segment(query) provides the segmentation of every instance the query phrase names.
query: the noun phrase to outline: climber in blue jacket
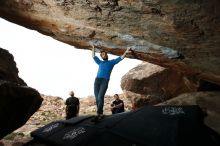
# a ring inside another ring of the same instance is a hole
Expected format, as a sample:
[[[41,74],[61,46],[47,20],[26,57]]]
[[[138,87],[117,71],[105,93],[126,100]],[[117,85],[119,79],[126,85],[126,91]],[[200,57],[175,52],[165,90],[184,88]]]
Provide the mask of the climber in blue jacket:
[[[101,61],[95,54],[95,49],[93,44],[92,46],[92,56],[94,60],[98,65],[99,66],[96,78],[95,77],[94,88],[94,92],[96,101],[97,111],[97,116],[100,120],[103,116],[103,111],[104,101],[104,97],[108,87],[108,85],[110,78],[111,73],[114,66],[115,65],[125,58],[126,55],[129,51],[130,53],[130,47],[127,48],[123,55],[114,59],[110,60],[108,60],[108,56],[107,52],[103,51],[101,51],[100,55],[102,59]]]

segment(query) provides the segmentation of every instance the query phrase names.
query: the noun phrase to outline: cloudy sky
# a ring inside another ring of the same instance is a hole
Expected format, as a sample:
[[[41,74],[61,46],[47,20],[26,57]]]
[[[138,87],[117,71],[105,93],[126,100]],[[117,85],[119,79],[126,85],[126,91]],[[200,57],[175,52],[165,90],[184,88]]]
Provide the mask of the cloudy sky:
[[[98,67],[94,62],[90,50],[85,50],[77,49],[72,46],[63,43],[41,34],[36,31],[30,30],[18,25],[9,22],[5,20],[0,18],[0,47],[9,50],[10,53],[13,54],[19,70],[19,76],[31,87],[35,88],[41,93],[46,95],[59,96],[66,99],[70,90],[74,90],[76,96],[81,97],[85,97],[93,95],[93,87],[94,81]],[[120,81],[122,76],[128,71],[134,67],[142,61],[131,59],[126,59],[126,58],[114,67],[109,84],[109,87],[106,94],[108,95],[112,95],[116,93],[122,93],[120,85]],[[112,59],[118,56],[110,55],[109,58]],[[97,53],[98,57],[100,55]]]

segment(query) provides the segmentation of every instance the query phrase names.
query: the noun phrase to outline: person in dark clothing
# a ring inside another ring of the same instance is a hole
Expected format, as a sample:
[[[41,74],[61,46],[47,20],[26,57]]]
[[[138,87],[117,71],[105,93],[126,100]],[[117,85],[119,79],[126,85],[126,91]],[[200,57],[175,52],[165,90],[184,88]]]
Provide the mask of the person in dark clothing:
[[[124,104],[123,100],[120,99],[118,95],[119,94],[115,94],[114,96],[115,100],[112,102],[111,107],[112,114],[115,114],[120,113],[125,111],[124,108]]]
[[[74,92],[72,91],[70,91],[69,95],[71,96],[65,100],[67,101],[65,102],[66,106],[66,119],[68,119],[78,116],[79,110],[80,105],[79,100],[78,98],[74,96]]]
[[[110,78],[111,73],[114,66],[115,65],[124,59],[127,53],[129,53],[131,48],[128,47],[125,52],[121,56],[111,60],[108,60],[108,56],[107,52],[103,51],[101,51],[100,55],[102,59],[101,61],[95,54],[95,49],[93,44],[92,46],[92,56],[95,62],[96,63],[97,63],[99,67],[96,78],[95,77],[94,88],[94,92],[96,101],[97,111],[97,118],[100,119],[103,117],[103,111],[104,101],[104,97],[108,87],[108,85]]]

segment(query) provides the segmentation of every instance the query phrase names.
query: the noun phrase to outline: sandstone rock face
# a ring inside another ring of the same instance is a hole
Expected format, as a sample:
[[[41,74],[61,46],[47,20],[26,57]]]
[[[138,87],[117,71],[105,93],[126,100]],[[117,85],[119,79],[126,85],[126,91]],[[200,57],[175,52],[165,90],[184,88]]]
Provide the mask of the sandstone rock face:
[[[219,49],[220,43],[220,14],[218,11],[220,8],[220,0],[210,0],[197,1],[181,0],[170,1],[158,0],[137,0],[133,1],[129,0],[55,0],[2,0],[0,3],[0,17],[50,36],[56,39],[74,46],[81,49],[90,49],[90,43],[93,43],[97,48],[106,50],[115,55],[121,55],[126,47],[132,47],[133,51],[128,57],[142,60],[159,65],[177,70],[187,74],[192,74],[202,79],[218,84],[220,84],[220,53]]]
[[[26,85],[26,84],[18,75],[18,70],[16,66],[16,64],[14,60],[14,58],[7,50],[0,48],[0,80],[4,80],[14,82],[21,85]]]
[[[192,80],[192,78],[189,78],[183,74],[179,72],[178,72],[155,65],[148,63],[142,63],[128,72],[128,73],[123,76],[121,80],[121,87],[128,98],[136,97],[139,98],[149,98],[149,104],[155,104],[166,100],[170,98],[172,98],[180,94],[188,92],[193,92],[197,91],[198,85],[197,86],[197,81],[196,79]],[[150,95],[152,96],[147,96]]]
[[[183,94],[175,98],[169,100],[163,103],[159,104],[160,105],[182,105],[198,105],[202,108],[206,110],[207,113],[207,117],[205,119],[205,123],[210,127],[215,130],[220,134],[220,123],[219,125],[220,117],[220,92],[195,92],[193,93],[189,93]]]
[[[40,106],[41,105],[42,99],[38,91],[34,89],[27,86],[26,85],[26,84],[22,79],[18,77],[18,70],[14,61],[13,57],[9,52],[5,50],[0,48],[0,118],[1,116],[0,125],[0,139],[2,138],[16,129],[22,126],[30,117]]]
[[[42,100],[39,93],[34,89],[26,86],[20,86],[13,83],[7,82],[2,82],[1,80],[0,85],[0,118],[1,116],[0,127],[1,130],[0,135],[0,139],[25,124],[26,122],[36,110],[40,107]]]

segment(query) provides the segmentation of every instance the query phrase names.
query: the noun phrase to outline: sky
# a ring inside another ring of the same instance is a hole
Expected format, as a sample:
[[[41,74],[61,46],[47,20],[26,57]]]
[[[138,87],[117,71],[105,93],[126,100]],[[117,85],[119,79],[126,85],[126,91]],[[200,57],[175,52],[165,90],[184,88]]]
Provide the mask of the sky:
[[[16,63],[19,70],[19,77],[23,79],[29,86],[38,90],[41,94],[55,96],[59,96],[65,100],[69,95],[69,91],[73,90],[75,92],[75,96],[82,98],[94,95],[93,88],[94,81],[98,69],[98,65],[93,61],[92,56],[92,52],[88,50],[77,49],[67,44],[58,41],[48,36],[43,35],[33,30],[27,29],[24,27],[9,22],[5,20],[0,18],[0,47],[9,51],[14,57]],[[106,95],[112,95],[116,93],[121,94],[122,90],[120,86],[121,79],[123,75],[136,66],[142,62],[135,59],[130,59],[126,58],[123,60],[113,68],[109,85]],[[109,55],[109,59],[113,59],[118,56],[113,55]],[[99,57],[99,53],[95,54]]]

